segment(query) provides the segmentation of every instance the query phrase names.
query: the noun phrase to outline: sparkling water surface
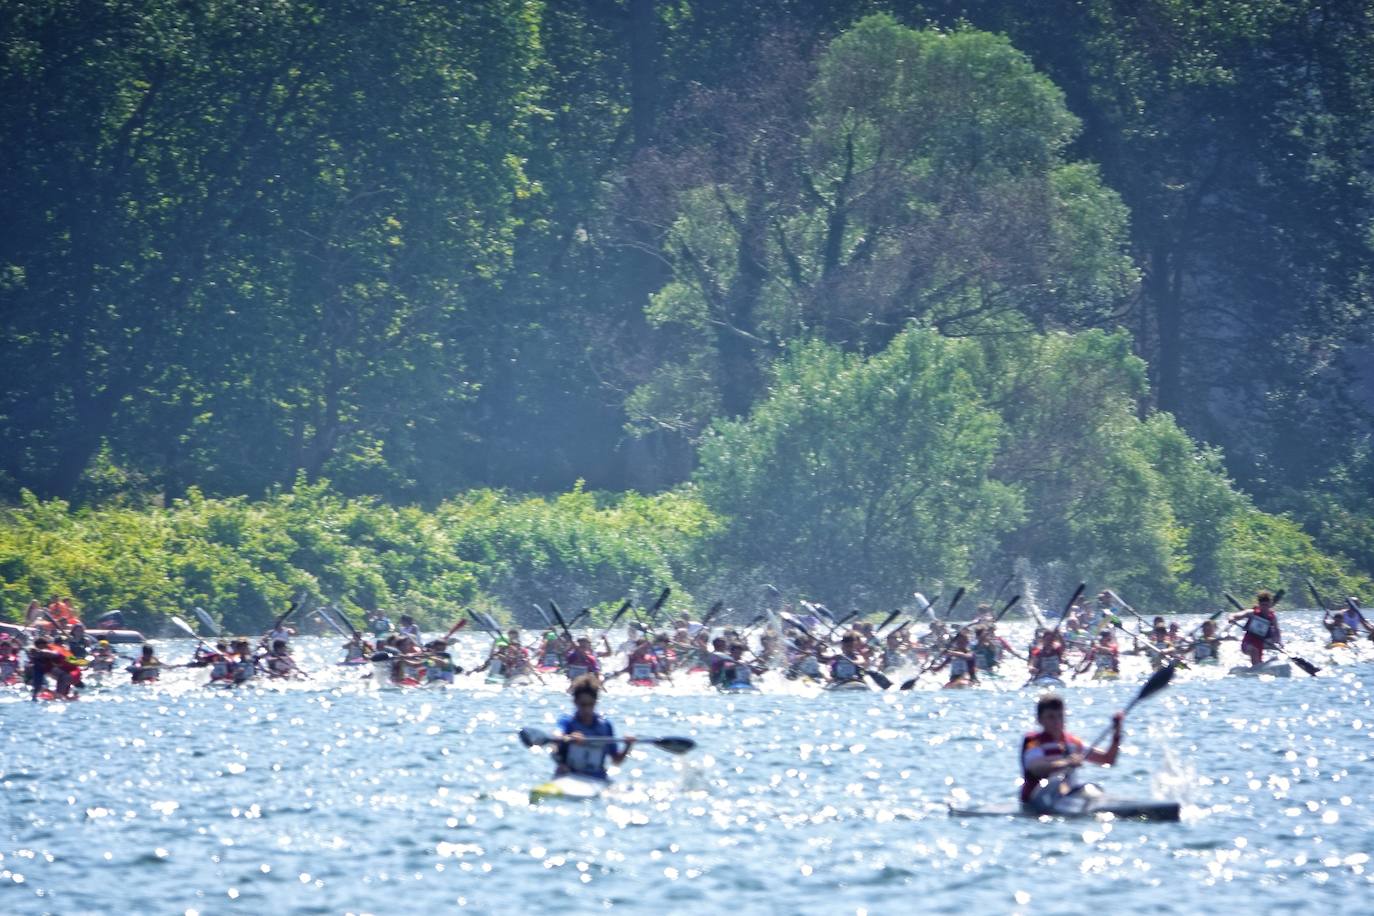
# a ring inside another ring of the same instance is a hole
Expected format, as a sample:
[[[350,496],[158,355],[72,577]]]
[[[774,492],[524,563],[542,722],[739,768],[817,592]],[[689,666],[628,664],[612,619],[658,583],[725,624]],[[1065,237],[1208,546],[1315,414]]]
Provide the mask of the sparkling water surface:
[[[615,790],[597,801],[529,804],[528,791],[552,772],[545,752],[521,747],[515,732],[522,725],[549,728],[570,705],[561,683],[502,691],[461,676],[452,688],[384,688],[361,669],[336,666],[338,639],[301,638],[292,645],[310,679],[227,690],[205,688],[205,669],[170,670],[157,687],[132,687],[123,675],[74,703],[32,703],[15,687],[0,694],[0,802],[0,913],[350,913],[591,911],[800,913],[1173,912],[1374,912],[1374,740],[1374,646],[1328,651],[1319,643],[1314,619],[1284,618],[1294,651],[1325,669],[1313,679],[1294,667],[1292,679],[1225,677],[1239,655],[1228,642],[1222,667],[1181,671],[1168,689],[1131,712],[1120,762],[1093,775],[1113,795],[1183,801],[1182,824],[950,817],[947,804],[1013,800],[1020,736],[1033,726],[1034,690],[1023,689],[1012,659],[1006,677],[979,690],[941,691],[933,674],[910,692],[830,693],[766,676],[761,695],[726,696],[707,691],[702,675],[653,691],[613,683],[601,706],[623,734],[691,736],[699,747],[681,758],[644,746],[620,769]],[[1149,675],[1144,659],[1129,658],[1120,683],[1073,682],[1065,691],[1071,731],[1090,741]],[[190,657],[189,639],[156,642],[165,663]],[[468,638],[458,652],[469,665],[485,650],[481,639]],[[1010,641],[1024,645],[1026,630],[1014,624]]]

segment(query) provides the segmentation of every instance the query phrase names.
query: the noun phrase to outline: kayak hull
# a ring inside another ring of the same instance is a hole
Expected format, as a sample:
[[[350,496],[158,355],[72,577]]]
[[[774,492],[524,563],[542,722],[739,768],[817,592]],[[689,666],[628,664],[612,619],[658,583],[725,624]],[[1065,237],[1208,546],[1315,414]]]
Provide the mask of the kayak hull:
[[[827,684],[825,688],[828,691],[846,691],[871,692],[872,688],[864,680],[848,680]]]
[[[1058,677],[1050,676],[1043,676],[1032,679],[1027,686],[1042,688],[1063,688],[1066,686],[1064,681]]]
[[[1258,666],[1238,666],[1230,669],[1229,675],[1241,677],[1253,677],[1268,676],[1280,678],[1287,678],[1292,676],[1292,666],[1286,663],[1267,662]]]
[[[1143,800],[1100,798],[1084,808],[1075,808],[1044,815],[1038,813],[1017,803],[992,804],[971,806],[948,806],[951,817],[1021,817],[1038,818],[1044,816],[1060,817],[1067,819],[1111,818],[1162,822],[1176,822],[1180,820],[1181,808],[1180,803]]]
[[[141,632],[129,629],[86,629],[87,635],[97,641],[104,640],[114,644],[139,644],[147,642]],[[27,627],[11,623],[0,623],[0,631],[30,642],[36,636],[44,636],[51,635],[51,630],[43,628]]]
[[[719,692],[729,694],[752,694],[760,692],[759,688],[752,684],[733,684],[731,685],[721,685],[717,687]]]
[[[529,798],[533,804],[551,800],[593,800],[603,794],[610,785],[610,781],[593,777],[576,775],[565,775],[554,778],[531,789]]]

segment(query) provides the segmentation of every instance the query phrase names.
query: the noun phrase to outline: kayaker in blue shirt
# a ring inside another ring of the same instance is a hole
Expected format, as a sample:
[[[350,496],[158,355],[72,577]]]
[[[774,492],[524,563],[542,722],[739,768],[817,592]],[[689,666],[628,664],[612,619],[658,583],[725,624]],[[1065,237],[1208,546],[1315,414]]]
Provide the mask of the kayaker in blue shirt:
[[[612,722],[595,711],[599,695],[599,683],[594,675],[588,675],[574,683],[571,690],[576,712],[562,716],[557,723],[558,740],[554,754],[557,765],[555,776],[574,774],[604,780],[609,779],[606,769],[607,758],[618,765],[624,761],[636,739],[629,735],[617,741],[587,742],[587,738],[614,738],[615,732]]]

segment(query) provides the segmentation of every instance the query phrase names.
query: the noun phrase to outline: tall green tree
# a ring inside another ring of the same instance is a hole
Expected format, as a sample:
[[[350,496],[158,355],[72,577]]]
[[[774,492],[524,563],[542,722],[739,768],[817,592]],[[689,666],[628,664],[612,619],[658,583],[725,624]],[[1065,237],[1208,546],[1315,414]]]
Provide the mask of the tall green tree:
[[[786,48],[775,48],[762,59],[762,75],[746,90],[706,94],[684,128],[705,142],[681,156],[642,165],[663,175],[659,194],[646,200],[644,217],[668,225],[662,252],[674,274],[649,307],[651,320],[672,332],[667,346],[675,358],[630,399],[631,416],[643,423],[695,433],[711,415],[742,416],[761,392],[763,370],[788,340],[812,335],[860,352],[880,349],[911,320],[964,336],[1003,328],[1005,315],[1021,316],[1024,328],[1089,325],[1108,320],[1134,287],[1135,274],[1124,249],[1126,211],[1089,165],[1070,161],[1066,150],[1078,128],[1058,89],[1003,38],[974,30],[916,31],[882,15],[866,17],[828,46],[813,70],[789,60]]]

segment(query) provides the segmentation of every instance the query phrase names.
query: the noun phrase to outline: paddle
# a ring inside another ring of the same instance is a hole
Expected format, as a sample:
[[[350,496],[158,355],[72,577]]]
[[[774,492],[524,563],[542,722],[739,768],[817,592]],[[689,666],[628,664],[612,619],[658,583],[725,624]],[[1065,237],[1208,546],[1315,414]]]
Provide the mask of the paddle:
[[[1070,599],[1066,604],[1064,609],[1057,621],[1053,631],[1058,632],[1061,628],[1064,621],[1067,615],[1080,598],[1086,587],[1086,583],[1080,582]]]
[[[1273,648],[1292,661],[1308,674],[1315,677],[1321,669],[1305,659],[1294,655],[1289,652],[1280,644],[1275,643]],[[1240,612],[1249,614],[1251,610],[1246,608],[1229,593],[1224,593],[1227,600]],[[1274,597],[1272,603],[1276,604],[1284,593],[1281,589]]]
[[[554,624],[552,620],[549,616],[538,603],[532,603],[532,605],[536,610],[537,613],[545,628],[550,630],[554,628]]]
[[[874,633],[875,636],[881,634],[881,631],[889,625],[901,614],[901,610],[894,610],[875,628]]]
[[[932,622],[937,619],[934,613],[932,602],[919,592],[913,592],[913,597],[920,608],[925,612]],[[913,614],[913,620],[915,619]]]
[[[949,620],[955,607],[959,602],[965,593],[965,589],[961,586],[953,596],[947,608],[943,618],[945,621]]]
[[[1174,676],[1175,666],[1170,664],[1154,672],[1141,688],[1137,694],[1122,711],[1123,718],[1140,702],[1166,688]],[[1114,722],[1093,742],[1087,746],[1088,750],[1093,749],[1098,744],[1110,736],[1115,726]]]
[[[341,636],[345,638],[351,638],[351,634],[341,626],[339,624],[328,611],[327,607],[321,606],[314,611],[317,618],[324,622]]]
[[[570,628],[577,625],[581,619],[589,615],[591,608],[589,607],[583,607],[578,613],[568,620],[568,625]]]
[[[279,629],[282,625],[297,609],[299,605],[299,598],[293,597],[287,610],[276,619],[269,631]],[[300,600],[304,600],[302,595]]]
[[[609,623],[603,630],[601,636],[603,640],[607,637],[609,633],[618,623],[625,614],[631,608],[633,601],[626,599],[612,617]]]
[[[637,737],[636,742],[642,744],[647,743],[673,754],[683,754],[695,748],[697,743],[693,739],[677,736],[665,736],[663,737]],[[518,732],[519,739],[525,747],[541,746],[566,740],[534,728],[523,728]],[[611,736],[590,736],[582,738],[584,744],[609,744],[622,742],[623,738]]]
[[[932,669],[934,665],[939,663],[939,659],[922,668],[915,675],[902,683],[899,689],[904,691],[911,690],[922,675]],[[1021,600],[1020,594],[1013,596],[994,617],[993,624],[999,622],[1011,608]],[[963,632],[976,625],[976,621],[962,626],[958,632]]]
[[[218,650],[216,650],[203,640],[185,620],[173,614],[169,619],[178,628],[185,632],[187,636],[195,640],[207,649],[217,653],[218,655]]]
[[[724,600],[717,600],[703,617],[700,623],[700,628],[707,628],[712,620],[724,609]]]
[[[656,616],[671,595],[671,587],[665,587],[655,602],[646,612],[647,618],[651,624],[656,624]]]
[[[204,609],[198,606],[194,606],[193,611],[203,625],[207,626],[207,630],[217,637],[222,635],[222,629]]]
[[[337,606],[337,602],[331,602],[328,607],[332,614],[345,625],[352,637],[360,637],[361,633],[352,623],[349,617]]]
[[[880,672],[874,671],[858,664],[854,659],[845,656],[855,667],[860,674],[868,677],[883,690],[890,689],[892,681]],[[792,615],[783,612],[780,617],[804,633],[818,646],[825,645],[813,635],[807,627]]]
[[[550,598],[549,603],[550,610],[571,645],[576,642],[555,601]]]

